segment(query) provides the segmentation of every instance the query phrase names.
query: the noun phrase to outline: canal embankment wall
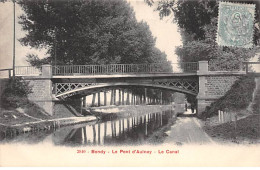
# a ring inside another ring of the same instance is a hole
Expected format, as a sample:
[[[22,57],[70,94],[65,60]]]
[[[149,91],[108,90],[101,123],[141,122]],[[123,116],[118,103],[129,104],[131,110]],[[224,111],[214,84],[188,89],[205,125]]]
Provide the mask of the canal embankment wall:
[[[8,125],[0,124],[0,129],[1,127],[0,134],[0,139],[2,139],[8,137],[12,137],[16,136],[20,134],[29,133],[35,133],[39,131],[52,131],[59,128],[66,126],[78,124],[82,123],[86,123],[94,121],[95,121],[98,119],[94,116],[89,116],[85,117],[73,117],[63,118],[44,120],[35,121],[33,122],[23,123],[12,125]]]

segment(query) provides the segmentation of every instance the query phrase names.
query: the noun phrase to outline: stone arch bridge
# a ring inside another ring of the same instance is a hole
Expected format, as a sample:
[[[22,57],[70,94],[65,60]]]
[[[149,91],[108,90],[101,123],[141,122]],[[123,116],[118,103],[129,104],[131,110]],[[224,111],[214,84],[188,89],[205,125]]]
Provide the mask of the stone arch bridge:
[[[163,65],[159,63],[155,64],[118,64],[104,65],[58,66],[44,65],[39,69],[30,66],[20,67],[16,67],[15,72],[17,76],[21,76],[32,85],[32,89],[33,93],[29,95],[29,99],[33,101],[51,115],[54,115],[56,109],[73,96],[85,96],[101,89],[116,87],[134,86],[169,90],[186,94],[197,96],[197,113],[200,114],[206,107],[226,93],[237,79],[247,72],[239,70],[233,71],[212,71],[208,62],[206,61],[201,61],[197,63],[186,63],[176,64],[172,72],[165,72],[161,69]]]

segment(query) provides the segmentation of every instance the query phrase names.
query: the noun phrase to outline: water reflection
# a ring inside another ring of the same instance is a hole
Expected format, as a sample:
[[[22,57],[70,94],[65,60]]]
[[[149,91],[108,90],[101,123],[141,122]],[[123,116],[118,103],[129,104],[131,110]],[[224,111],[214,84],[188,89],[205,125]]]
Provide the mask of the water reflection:
[[[131,116],[100,122],[92,122],[84,124],[79,124],[71,126],[63,127],[59,129],[55,130],[43,131],[39,131],[31,133],[20,134],[9,138],[5,138],[0,140],[1,143],[29,143],[34,144],[43,142],[48,143],[52,143],[56,145],[76,146],[81,145],[85,146],[88,145],[139,145],[144,143],[146,139],[159,129],[164,126],[171,122],[174,115],[174,111],[164,111],[162,112],[136,115],[131,117]]]
[[[167,124],[173,116],[173,111],[165,111],[160,113],[152,113],[144,115],[131,117],[122,118],[115,120],[97,123],[92,125],[86,125],[82,127],[76,128],[69,131],[66,129],[62,129],[53,133],[53,140],[55,144],[60,145],[131,145],[142,144],[145,140],[148,137],[158,129],[162,127]],[[67,133],[65,138],[60,138],[67,132]]]

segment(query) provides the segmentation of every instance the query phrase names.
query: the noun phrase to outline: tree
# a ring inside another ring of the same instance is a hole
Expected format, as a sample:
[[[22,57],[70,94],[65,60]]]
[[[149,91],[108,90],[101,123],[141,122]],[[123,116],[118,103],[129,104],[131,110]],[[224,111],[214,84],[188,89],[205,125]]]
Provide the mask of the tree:
[[[196,1],[190,0],[160,0],[156,6],[156,10],[158,10],[161,18],[174,14],[174,18],[173,22],[176,22],[181,29],[185,29],[185,33],[186,32],[190,34],[194,34],[194,39],[202,39],[205,34],[205,30],[203,30],[203,26],[210,24],[212,19],[218,17],[218,0],[200,0]],[[256,8],[255,15],[256,13],[255,22],[255,43],[256,45],[260,43],[259,39],[260,35],[260,2],[257,0],[231,0],[228,2],[235,2],[251,4],[255,4]],[[144,0],[150,7],[156,3],[152,0]]]
[[[237,69],[240,67],[241,61],[247,61],[255,55],[257,48],[257,47],[249,49],[240,48],[236,47],[222,47],[218,46],[215,40],[215,37],[217,33],[217,18],[213,18],[212,20],[211,18],[211,23],[203,27],[204,33],[204,38],[201,40],[196,40],[192,38],[194,37],[187,33],[182,33],[182,38],[184,39],[183,44],[182,46],[177,47],[175,51],[178,56],[180,61],[183,62],[196,62],[204,60],[208,61],[212,60],[217,61],[221,66],[222,64],[222,68],[232,69],[236,68]]]
[[[217,67],[221,67],[226,70],[231,69],[237,69],[240,67],[241,61],[247,61],[254,56],[257,50],[257,47],[250,49],[244,49],[232,47],[219,47],[215,42],[217,31],[218,9],[218,4],[217,0],[200,0],[196,1],[188,0],[162,0],[156,5],[156,9],[159,11],[160,18],[174,14],[174,18],[173,22],[177,23],[181,34],[182,40],[183,45],[176,48],[175,51],[178,56],[180,62],[197,62],[203,60],[210,61],[214,61],[214,65],[210,65],[210,69],[214,71]],[[251,3],[256,4],[256,16],[255,23],[254,42],[255,46],[260,45],[260,1],[256,0],[251,1],[238,1],[241,3]],[[188,102],[193,104],[196,100],[196,98],[191,96],[186,96]],[[152,0],[145,0],[150,7],[156,3]],[[231,0],[236,2],[239,0]]]
[[[19,77],[14,78],[16,79],[9,79],[6,85],[6,87],[0,97],[1,97],[1,103],[0,103],[3,108],[8,109],[13,108],[17,108],[21,106],[26,105],[28,102],[28,95],[33,92],[32,91],[31,87],[29,84],[29,82],[27,82]]]
[[[43,48],[48,48],[46,59],[41,60],[36,56],[32,55],[28,55],[28,61],[34,66],[38,66],[44,63],[59,64],[98,64],[121,63],[142,63],[163,62],[167,63],[166,55],[155,48],[155,41],[147,24],[143,22],[138,23],[135,17],[133,10],[125,0],[115,0],[111,1],[103,0],[72,0],[56,1],[38,0],[34,1],[20,0],[19,3],[25,12],[25,15],[20,16],[22,28],[29,33],[19,41],[24,45],[33,47],[38,49]]]
[[[218,8],[218,2],[214,0],[203,0],[195,1],[177,0],[179,1],[172,0],[160,1],[158,2],[157,9],[160,13],[161,17],[167,16],[173,13],[174,15],[174,22],[178,24],[180,31],[182,39],[183,45],[176,49],[176,53],[179,57],[179,60],[183,62],[206,60],[216,59],[220,60],[228,66],[229,64],[234,65],[233,59],[238,66],[239,63],[235,61],[247,60],[255,55],[257,48],[249,49],[242,49],[230,47],[219,47],[215,42],[217,30]],[[257,0],[251,1],[238,1],[241,3],[251,3],[256,4],[255,34],[254,43],[256,46],[260,44],[259,37],[260,39],[260,2]],[[154,4],[153,0],[145,0],[148,1],[148,5]],[[236,0],[231,1],[237,2]]]

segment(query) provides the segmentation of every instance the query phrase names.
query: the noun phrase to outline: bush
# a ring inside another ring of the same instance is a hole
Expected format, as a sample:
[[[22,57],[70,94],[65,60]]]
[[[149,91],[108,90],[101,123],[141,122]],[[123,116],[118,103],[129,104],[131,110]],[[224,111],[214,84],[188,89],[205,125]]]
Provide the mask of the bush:
[[[31,87],[29,86],[29,82],[24,81],[22,78],[18,77],[14,78],[16,79],[9,79],[8,83],[7,83],[6,87],[1,96],[1,107],[8,109],[17,108],[27,104],[28,102],[28,94],[32,93]]]
[[[202,113],[202,117],[210,117],[218,114],[218,110],[222,110],[227,109],[235,111],[240,111],[238,110],[246,109],[252,101],[253,95],[254,90],[256,86],[255,81],[255,76],[253,75],[247,75],[240,78],[234,83],[229,91],[222,97],[205,109],[206,110]]]

